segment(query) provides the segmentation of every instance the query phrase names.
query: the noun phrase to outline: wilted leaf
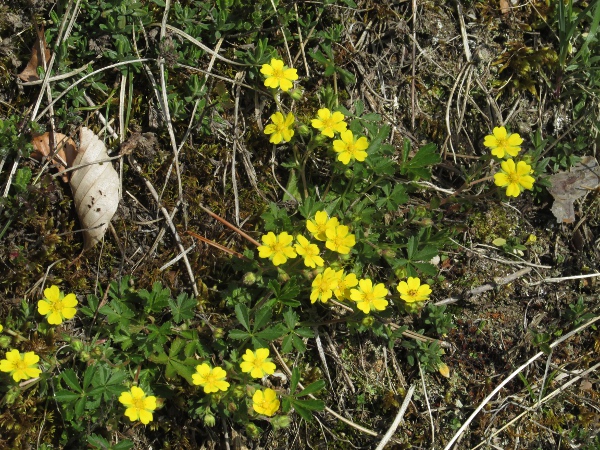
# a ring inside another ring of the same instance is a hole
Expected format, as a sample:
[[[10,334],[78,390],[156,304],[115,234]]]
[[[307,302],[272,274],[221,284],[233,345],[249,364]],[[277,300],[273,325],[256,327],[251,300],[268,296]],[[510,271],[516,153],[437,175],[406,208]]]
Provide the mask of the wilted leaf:
[[[570,172],[560,172],[548,178],[553,187],[548,189],[555,200],[551,210],[557,219],[557,223],[573,223],[575,219],[574,205],[574,201],[584,196],[590,191],[596,189],[600,186],[600,171],[597,160],[591,156],[583,156],[580,162],[572,167]]]
[[[58,168],[59,172],[63,172],[67,167],[71,167],[77,155],[76,145],[72,139],[65,135],[60,133],[54,133],[54,143],[57,149],[51,148],[50,139],[50,132],[33,138],[32,143],[34,150],[30,156],[40,161],[44,157],[48,157],[52,155],[52,161],[54,166]],[[63,174],[63,181],[69,182],[69,174]]]
[[[37,30],[37,37],[35,41],[30,60],[25,68],[18,76],[21,80],[26,82],[40,80],[37,71],[37,67],[43,67],[43,63],[42,46],[44,51],[46,64],[50,61],[51,54],[46,44],[44,32],[44,28],[43,28]]]

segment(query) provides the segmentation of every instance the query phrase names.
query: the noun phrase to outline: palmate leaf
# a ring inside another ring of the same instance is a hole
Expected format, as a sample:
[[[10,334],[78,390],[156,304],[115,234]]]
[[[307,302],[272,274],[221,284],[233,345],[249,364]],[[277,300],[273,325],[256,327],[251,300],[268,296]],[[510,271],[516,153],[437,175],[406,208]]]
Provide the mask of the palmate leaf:
[[[196,303],[196,299],[187,295],[188,294],[182,293],[175,300],[169,299],[168,303],[172,313],[174,322],[178,324],[186,320],[192,319],[195,314]]]

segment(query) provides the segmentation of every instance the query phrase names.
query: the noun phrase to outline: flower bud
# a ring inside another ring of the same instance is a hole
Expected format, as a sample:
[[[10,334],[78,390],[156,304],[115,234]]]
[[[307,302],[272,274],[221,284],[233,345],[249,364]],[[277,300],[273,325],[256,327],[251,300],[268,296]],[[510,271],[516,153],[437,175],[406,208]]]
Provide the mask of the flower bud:
[[[246,387],[242,385],[236,385],[233,390],[233,397],[238,400],[243,398],[246,394]]]
[[[74,350],[79,353],[80,352],[83,350],[83,346],[84,346],[82,341],[77,339],[73,339],[71,342],[71,346],[73,349]]]
[[[244,285],[249,286],[250,286],[256,283],[256,277],[255,273],[251,272],[248,272],[244,274],[242,281]]]
[[[362,320],[362,325],[368,328],[369,328],[373,325],[375,321],[374,317],[367,315]]]
[[[398,279],[402,280],[406,278],[407,278],[407,270],[405,267],[401,267],[397,269],[396,268],[395,274]]]
[[[258,437],[260,434],[260,429],[253,423],[248,423],[246,426],[246,432],[249,437],[254,438]]]
[[[10,345],[11,347],[11,342],[12,340],[10,336],[2,335],[4,336],[0,336],[0,348],[8,348]]]
[[[278,281],[283,284],[284,283],[286,283],[290,278],[289,274],[283,271],[284,270],[279,270],[278,273]]]
[[[223,329],[221,328],[214,328],[213,331],[213,339],[218,340],[216,339],[221,339],[224,337],[225,333]]]
[[[233,413],[237,411],[238,409],[237,405],[233,402],[229,402],[227,406],[227,410],[231,413]]]
[[[306,136],[310,134],[310,130],[308,126],[304,124],[303,124],[298,127],[297,128],[298,134],[302,136]]]
[[[290,424],[290,420],[289,416],[285,415],[280,415],[272,418],[270,422],[273,427],[274,431],[282,428],[287,428]]]
[[[426,207],[422,206],[419,206],[415,208],[415,213],[416,217],[422,217],[426,215],[427,214],[427,210]]]
[[[300,88],[295,88],[289,91],[288,90],[288,94],[292,99],[297,101],[301,99],[303,95],[303,90]]]
[[[205,425],[209,427],[213,427],[216,423],[216,419],[214,415],[210,413],[208,413],[204,416],[203,420]]]

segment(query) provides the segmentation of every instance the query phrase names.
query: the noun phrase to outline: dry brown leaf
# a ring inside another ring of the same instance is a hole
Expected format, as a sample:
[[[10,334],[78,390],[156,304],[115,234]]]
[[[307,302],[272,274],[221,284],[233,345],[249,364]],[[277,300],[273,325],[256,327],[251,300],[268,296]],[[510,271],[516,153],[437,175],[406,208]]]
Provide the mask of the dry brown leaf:
[[[508,0],[500,0],[500,9],[502,14],[508,14],[510,11],[510,5]]]
[[[557,223],[573,223],[575,220],[574,201],[584,196],[590,191],[596,189],[600,186],[600,171],[597,160],[591,156],[583,156],[580,161],[572,167],[570,172],[559,172],[549,177],[549,180],[552,185],[548,190],[555,200],[551,210],[557,219]]]
[[[76,167],[81,165],[85,166],[73,172],[70,181],[70,185],[73,193],[76,210],[82,227],[86,230],[83,232],[85,249],[89,249],[102,239],[110,221],[116,212],[119,201],[119,177],[111,162],[97,163],[108,158],[106,146],[91,129],[83,127],[80,133],[80,149],[72,166]]]
[[[23,82],[35,81],[40,79],[37,72],[37,67],[43,67],[43,62],[41,46],[44,48],[46,64],[50,61],[51,54],[47,46],[45,39],[44,29],[43,27],[37,30],[38,35],[35,41],[30,60],[25,68],[18,76]]]
[[[59,172],[63,172],[67,167],[71,167],[77,155],[76,145],[73,140],[64,134],[54,133],[54,139],[57,149],[56,153],[51,147],[50,140],[50,133],[47,133],[33,138],[32,143],[34,150],[31,155],[31,156],[39,161],[41,161],[43,157],[53,156],[53,165],[58,168]],[[69,182],[69,174],[63,174],[63,181]]]

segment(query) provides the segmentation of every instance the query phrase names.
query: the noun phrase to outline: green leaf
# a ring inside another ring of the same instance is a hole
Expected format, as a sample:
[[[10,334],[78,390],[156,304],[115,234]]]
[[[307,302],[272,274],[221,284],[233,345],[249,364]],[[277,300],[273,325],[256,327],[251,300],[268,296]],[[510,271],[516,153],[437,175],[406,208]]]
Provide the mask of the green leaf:
[[[55,393],[54,398],[59,402],[64,403],[68,403],[73,402],[78,399],[81,398],[81,394],[79,394],[66,390],[60,390]]]
[[[13,185],[17,192],[22,192],[26,191],[28,184],[32,177],[32,172],[28,167],[18,168],[13,181]]]
[[[185,320],[193,319],[195,315],[196,299],[183,293],[177,297],[175,301],[171,299],[167,300],[172,313],[174,322],[178,324]]]
[[[275,326],[267,328],[255,334],[254,336],[260,339],[264,339],[268,341],[272,341],[284,335],[286,330],[280,324]]]
[[[298,316],[293,309],[289,308],[286,312],[283,313],[283,317],[286,325],[290,330],[294,329],[298,320]]]
[[[190,358],[191,361],[186,361],[188,364],[184,364],[183,362],[175,360],[174,359],[170,360],[169,365],[174,369],[177,374],[187,380],[190,385],[194,385],[193,384],[192,374],[196,371],[189,365],[190,362],[194,365],[197,361]]]
[[[169,351],[169,357],[177,357],[184,348],[186,344],[186,341],[177,337],[171,344]]]
[[[153,284],[151,293],[144,289],[138,291],[138,296],[144,301],[145,305],[145,310],[152,312],[160,312],[169,305],[170,295],[170,290],[167,288],[163,288],[162,283],[157,281]]]
[[[293,348],[293,344],[292,340],[295,335],[293,334],[287,334],[289,335],[285,336],[282,342],[281,347],[281,352],[284,354],[289,353],[292,349]]]
[[[78,378],[77,377],[75,373],[72,369],[66,369],[61,375],[61,379],[73,390],[79,393],[83,393],[83,390],[79,384]]]
[[[238,340],[242,340],[249,339],[252,335],[246,331],[236,329],[229,331],[229,338],[231,339]]]
[[[238,304],[235,306],[235,310],[236,316],[241,325],[248,331],[250,331],[249,311],[247,306],[243,304]]]
[[[298,392],[297,397],[305,396],[311,394],[312,394],[324,388],[325,384],[324,380],[318,380],[314,382],[313,382],[299,393]]]
[[[304,353],[306,350],[306,346],[303,341],[302,339],[295,335],[292,335],[292,342],[293,344],[295,349],[300,353]],[[299,331],[303,329],[298,330]],[[312,334],[311,337],[313,337]]]
[[[294,367],[292,371],[292,373],[290,385],[290,393],[294,393],[300,380],[300,372],[298,368]]]
[[[272,315],[272,309],[269,307],[263,307],[255,313],[254,318],[253,331],[255,332],[263,328],[266,324],[270,322]]]
[[[80,418],[84,414],[86,402],[85,398],[81,398],[75,403],[74,410],[76,417]]]

